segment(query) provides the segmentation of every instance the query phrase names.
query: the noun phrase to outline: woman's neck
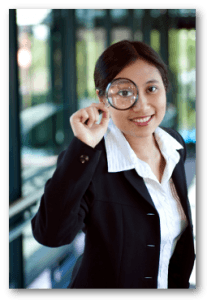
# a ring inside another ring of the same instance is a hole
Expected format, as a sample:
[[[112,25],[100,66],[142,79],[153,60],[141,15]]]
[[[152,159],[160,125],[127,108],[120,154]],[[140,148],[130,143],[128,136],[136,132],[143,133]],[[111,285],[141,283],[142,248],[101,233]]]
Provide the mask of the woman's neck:
[[[160,150],[155,138],[153,134],[152,135],[143,137],[136,137],[132,136],[124,135],[131,147],[137,156],[137,157],[146,162],[149,162],[160,156]]]

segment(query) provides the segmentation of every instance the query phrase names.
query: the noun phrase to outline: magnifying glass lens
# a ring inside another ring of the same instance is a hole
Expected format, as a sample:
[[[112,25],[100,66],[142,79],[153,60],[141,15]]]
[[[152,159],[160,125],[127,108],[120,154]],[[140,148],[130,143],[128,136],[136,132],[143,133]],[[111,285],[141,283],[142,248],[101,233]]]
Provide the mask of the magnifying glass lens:
[[[136,85],[131,81],[127,79],[117,79],[113,81],[112,82],[108,89],[107,97],[109,102],[113,107],[117,109],[124,110],[130,108],[136,102],[138,95],[138,91]]]

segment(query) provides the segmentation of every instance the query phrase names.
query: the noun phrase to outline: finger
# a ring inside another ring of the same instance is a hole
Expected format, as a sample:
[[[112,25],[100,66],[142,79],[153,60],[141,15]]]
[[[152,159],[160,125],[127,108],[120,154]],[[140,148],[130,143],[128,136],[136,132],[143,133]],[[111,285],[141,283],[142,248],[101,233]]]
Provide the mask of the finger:
[[[100,125],[104,126],[104,127],[108,125],[110,115],[109,114],[109,108],[102,102],[98,103],[93,103],[90,105],[94,107],[98,110],[101,110],[103,113],[100,123]]]
[[[102,113],[102,109],[101,111],[96,105],[98,103],[93,103],[90,105],[91,109],[92,107],[95,115],[95,119],[97,119],[94,121],[98,122],[99,120],[100,113]]]
[[[107,109],[103,111],[102,117],[100,123],[100,125],[104,127],[107,126],[108,126],[109,119],[110,117],[109,110],[107,107]]]
[[[100,115],[102,112],[102,111],[97,109],[97,108],[94,107],[95,121],[96,123],[99,122]]]
[[[90,129],[96,121],[97,122],[96,110],[95,108],[90,106],[91,107],[87,107],[86,109],[89,117],[88,116],[87,125]]]
[[[84,109],[86,108],[81,108],[83,109],[80,109],[78,113],[74,114],[73,120],[75,121],[73,122],[80,122],[84,124],[85,122],[89,117],[89,116],[86,110]]]
[[[100,110],[102,112],[106,111],[107,113],[108,109],[108,108],[105,103],[101,102],[99,103],[92,103],[91,106],[95,107],[99,112],[100,115]]]

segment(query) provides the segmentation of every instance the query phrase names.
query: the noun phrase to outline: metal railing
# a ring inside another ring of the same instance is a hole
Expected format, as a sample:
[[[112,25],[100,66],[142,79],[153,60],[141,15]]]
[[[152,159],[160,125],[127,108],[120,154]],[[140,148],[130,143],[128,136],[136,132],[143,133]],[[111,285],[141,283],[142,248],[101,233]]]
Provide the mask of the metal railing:
[[[34,193],[33,193],[30,195],[29,196],[18,199],[15,203],[10,205],[9,210],[9,217],[10,219],[16,215],[27,209],[28,209],[37,202],[40,198],[44,191],[44,187],[43,187],[39,189]]]

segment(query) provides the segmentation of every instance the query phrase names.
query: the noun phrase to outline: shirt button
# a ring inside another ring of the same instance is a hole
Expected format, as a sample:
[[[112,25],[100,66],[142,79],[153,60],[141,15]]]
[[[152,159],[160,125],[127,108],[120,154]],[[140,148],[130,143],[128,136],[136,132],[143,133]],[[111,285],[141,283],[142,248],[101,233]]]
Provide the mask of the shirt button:
[[[82,164],[88,161],[89,161],[89,156],[87,155],[81,155],[80,157],[80,161]]]

